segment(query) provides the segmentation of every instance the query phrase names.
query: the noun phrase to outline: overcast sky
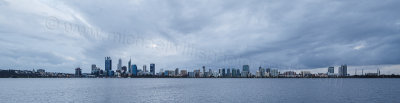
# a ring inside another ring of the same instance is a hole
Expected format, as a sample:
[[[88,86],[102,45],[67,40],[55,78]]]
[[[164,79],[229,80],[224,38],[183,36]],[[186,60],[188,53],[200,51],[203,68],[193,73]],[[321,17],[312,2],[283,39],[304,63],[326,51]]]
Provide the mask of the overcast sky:
[[[113,70],[115,70],[118,59],[122,58],[123,65],[127,65],[129,58],[141,68],[145,64],[156,63],[156,73],[161,69],[171,69],[178,68],[191,70],[201,68],[204,64],[207,68],[241,68],[245,64],[249,64],[253,73],[260,66],[282,69],[297,70],[319,68],[323,68],[345,64],[358,67],[369,66],[374,69],[384,65],[390,65],[390,70],[398,71],[400,62],[400,0],[394,0],[244,0],[115,0],[64,0],[50,1],[28,0],[0,0],[0,69],[23,69],[42,68],[52,72],[73,72],[75,67],[82,67],[84,72],[90,72],[90,65],[95,64],[104,69],[104,58],[109,55],[113,60]]]

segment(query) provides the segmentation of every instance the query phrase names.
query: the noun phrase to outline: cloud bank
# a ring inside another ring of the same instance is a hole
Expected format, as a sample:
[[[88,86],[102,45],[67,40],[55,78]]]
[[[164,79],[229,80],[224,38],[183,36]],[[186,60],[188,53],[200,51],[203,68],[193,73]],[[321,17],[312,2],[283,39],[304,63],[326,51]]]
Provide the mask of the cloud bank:
[[[15,68],[19,69],[34,68],[44,68],[50,71],[59,72],[73,72],[73,68],[79,66],[83,68],[84,72],[88,72],[92,63],[104,68],[104,56],[112,56],[114,64],[117,64],[118,58],[122,58],[125,66],[130,57],[136,65],[148,65],[152,62],[156,64],[157,69],[171,69],[175,68],[192,69],[197,69],[204,65],[210,68],[240,68],[245,64],[250,64],[253,71],[260,66],[287,69],[321,68],[343,64],[354,65],[400,65],[400,14],[398,13],[400,2],[396,0],[378,1],[374,0],[330,1],[308,0],[281,1],[271,0],[250,0],[246,1],[234,0],[176,0],[162,1],[158,0],[102,1],[98,2],[90,0],[81,1],[79,0],[47,1],[0,0],[0,61],[1,69]]]

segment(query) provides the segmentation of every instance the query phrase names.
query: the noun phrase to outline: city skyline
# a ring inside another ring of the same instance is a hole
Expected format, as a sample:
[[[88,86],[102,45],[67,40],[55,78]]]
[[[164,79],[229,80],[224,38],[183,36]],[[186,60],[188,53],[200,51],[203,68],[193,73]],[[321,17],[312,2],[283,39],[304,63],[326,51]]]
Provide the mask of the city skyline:
[[[348,75],[362,75],[367,73],[371,73],[371,71],[374,71],[384,69],[385,72],[385,68],[380,67],[372,68],[368,68],[364,67],[358,68],[360,67],[352,68],[351,66],[349,67],[353,69],[348,69],[348,65],[347,64],[343,64],[339,66],[331,66],[324,68],[323,68],[325,72],[317,71],[312,70],[314,69],[304,69],[300,70],[294,69],[274,68],[270,66],[260,65],[256,71],[252,71],[250,70],[250,66],[246,64],[243,64],[241,68],[235,67],[230,66],[213,68],[214,67],[207,67],[209,71],[210,70],[227,69],[227,73],[232,71],[228,69],[238,69],[244,71],[246,71],[252,74],[255,74],[262,69],[273,69],[283,71],[294,71],[299,73],[300,72],[307,71],[311,73],[322,73],[333,74],[341,76]],[[158,68],[159,71],[155,68],[155,64],[153,63],[149,63],[150,67],[148,71],[147,67],[145,63],[142,68],[138,68],[136,67],[134,68],[142,71],[151,73],[151,75],[156,75],[156,72],[161,72],[161,71],[166,70],[174,70],[175,68],[179,70],[179,69],[189,71],[200,70],[203,72],[207,71],[206,70],[206,66],[187,68],[172,67],[162,68]],[[132,65],[131,57],[130,60],[125,64],[128,64],[128,66],[124,65],[121,58],[118,59],[118,64],[116,68],[116,70],[120,70],[120,67],[124,66],[129,68],[126,70],[129,74],[133,72],[131,66],[138,65],[134,63]],[[107,67],[109,61],[112,65],[111,57],[105,57],[105,67]],[[384,74],[389,75],[393,74],[397,74],[390,71],[388,73],[386,70],[386,73],[381,73]],[[101,67],[94,64],[92,64],[92,71],[90,72],[93,72],[93,65],[97,68],[101,69]],[[355,73],[350,73],[353,72],[348,70],[354,70],[354,72]],[[107,71],[107,68],[103,70]],[[359,73],[357,73],[357,70],[359,70]],[[82,67],[78,67],[76,68],[80,68]],[[265,71],[266,70],[262,71],[265,72]]]
[[[202,66],[202,71],[199,69],[194,69],[193,71],[189,71],[186,69],[181,69],[177,68],[174,70],[168,70],[160,69],[158,73],[155,72],[156,68],[154,63],[150,63],[150,70],[147,70],[147,66],[144,64],[142,69],[137,68],[136,64],[131,64],[131,59],[127,64],[132,66],[124,66],[122,63],[122,59],[118,59],[118,64],[114,71],[111,66],[112,62],[111,57],[105,57],[104,59],[105,63],[104,64],[106,68],[104,70],[94,64],[91,65],[91,73],[82,73],[82,69],[79,67],[74,68],[75,73],[71,74],[70,73],[50,72],[46,72],[46,69],[20,70],[11,69],[5,70],[0,70],[0,77],[3,78],[69,78],[133,78],[174,78],[398,78],[400,74],[382,74],[379,68],[374,72],[364,72],[364,69],[361,70],[361,74],[356,71],[354,75],[349,74],[348,68],[347,64],[342,65],[337,69],[338,73],[335,73],[335,67],[328,67],[326,72],[318,73],[313,73],[310,71],[303,70],[299,72],[294,71],[290,70],[281,70],[274,68],[264,68],[260,66],[258,70],[254,73],[250,72],[249,65],[243,65],[241,69],[239,68],[210,68],[206,72],[206,66]]]
[[[290,67],[286,66],[276,66],[265,64],[267,65],[251,66],[247,65],[249,64],[243,64],[242,66],[236,67],[232,66],[212,67],[207,66],[207,70],[230,69],[238,69],[243,70],[245,67],[247,72],[248,69],[253,76],[260,68],[264,68],[265,69],[267,68],[285,72],[286,71],[291,71],[299,73],[305,71],[307,71],[314,74],[321,73],[332,73],[329,71],[333,71],[333,74],[338,75],[345,75],[343,74],[353,75],[357,75],[369,73],[373,73],[379,70],[381,74],[389,75],[393,74],[398,75],[400,75],[400,72],[396,72],[400,66],[387,65],[369,66],[352,66],[350,65],[348,69],[346,64],[344,64],[335,66],[329,66],[324,68],[310,69],[290,69]],[[133,65],[137,70],[148,72],[154,75],[160,71],[158,70],[163,70],[167,71],[170,70],[179,69],[188,71],[201,70],[205,70],[206,65],[195,67],[194,66],[188,67],[165,67],[157,68],[157,69],[154,67],[155,63],[142,64],[138,64],[132,63],[131,59],[131,57],[127,63],[123,63],[123,59],[119,58],[118,59],[117,63],[112,63],[112,57],[108,56],[106,58],[105,56],[104,68],[102,68],[103,66],[102,65],[94,64],[90,64],[90,66],[84,65],[86,66],[80,66],[74,67],[74,70],[78,68],[80,69],[80,72],[85,73],[92,73],[94,69],[98,69],[103,70],[108,73],[112,73],[106,70],[110,70],[114,72],[117,70],[120,70],[125,67],[127,72],[131,73],[134,71],[131,71]],[[0,70],[22,70],[43,69],[47,69],[45,68],[15,68],[1,69],[0,67]],[[67,72],[51,71],[49,72],[62,73],[74,73],[77,71],[73,71],[71,70]],[[346,69],[344,74],[341,73],[341,69],[343,65],[345,65]],[[138,68],[137,64],[138,65],[144,65],[140,68]],[[253,70],[249,68],[258,68]],[[147,65],[149,65],[149,68],[147,68]],[[114,64],[116,65],[111,65]],[[124,65],[127,64],[129,65]],[[358,74],[357,72],[358,69]],[[110,75],[112,74],[107,74]]]

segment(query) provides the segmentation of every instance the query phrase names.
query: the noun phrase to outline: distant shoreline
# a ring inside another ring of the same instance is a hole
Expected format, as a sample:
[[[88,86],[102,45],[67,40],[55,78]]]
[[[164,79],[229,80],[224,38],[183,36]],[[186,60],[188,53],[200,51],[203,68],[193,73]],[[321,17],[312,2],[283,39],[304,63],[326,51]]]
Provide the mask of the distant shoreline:
[[[233,78],[222,78],[218,77],[208,78],[199,78],[181,77],[127,77],[129,78],[121,77],[95,77],[99,79],[101,78],[108,79],[108,78],[113,79],[131,79],[148,78],[155,78],[159,79],[166,78],[186,79],[186,78],[189,79],[304,79],[333,79],[341,79],[345,78],[347,79],[356,78],[354,79],[361,78],[400,78],[400,76],[397,76],[397,75],[393,77],[284,77],[266,78]],[[89,77],[0,77],[1,78],[91,78]]]

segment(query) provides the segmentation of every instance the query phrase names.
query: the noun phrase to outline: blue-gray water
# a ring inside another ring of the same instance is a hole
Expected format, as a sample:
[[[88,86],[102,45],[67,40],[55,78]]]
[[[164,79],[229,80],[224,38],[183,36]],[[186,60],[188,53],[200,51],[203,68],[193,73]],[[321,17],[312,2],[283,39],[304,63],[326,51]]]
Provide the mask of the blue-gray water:
[[[286,79],[245,79],[247,78],[236,79],[232,78],[220,79],[213,78],[209,79],[193,79],[185,78],[181,79],[173,78],[129,78],[123,79],[101,78],[86,79],[78,78],[40,78],[34,79],[24,78],[18,79],[4,78],[0,80],[0,103],[18,103],[35,102],[39,103],[48,102],[54,103],[59,102],[101,103],[108,103],[112,102],[121,103],[136,102],[140,103],[147,102],[151,103],[154,102],[188,103],[194,102],[199,103],[217,102],[218,103],[239,103],[266,102],[271,103],[271,102],[322,103],[373,103],[377,102],[382,103],[400,103],[399,95],[400,97],[400,79],[307,79]]]

